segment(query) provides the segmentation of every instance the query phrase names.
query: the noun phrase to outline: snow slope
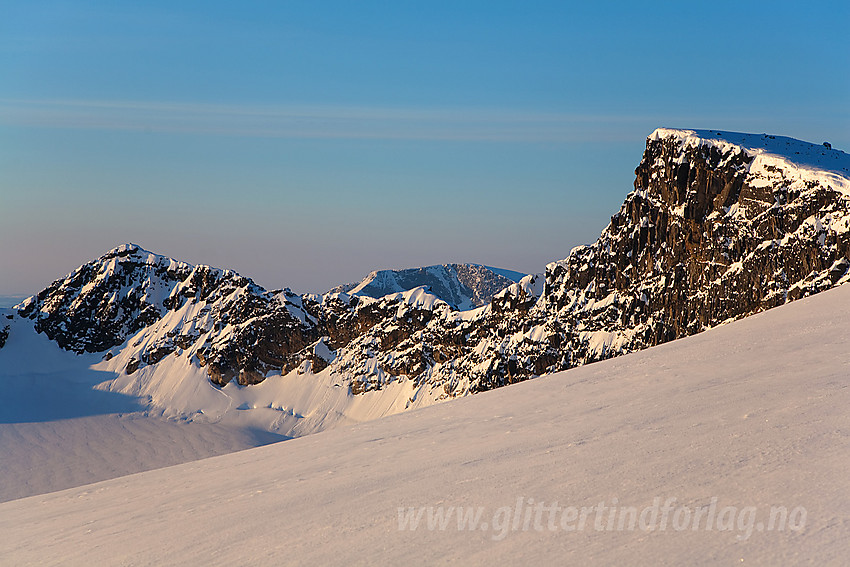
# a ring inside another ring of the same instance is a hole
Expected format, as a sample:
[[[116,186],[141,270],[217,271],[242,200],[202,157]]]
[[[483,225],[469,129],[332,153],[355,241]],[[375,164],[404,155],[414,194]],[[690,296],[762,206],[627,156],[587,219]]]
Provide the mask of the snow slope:
[[[143,412],[129,412],[94,415],[40,422],[0,423],[0,502],[59,490],[237,451],[279,441],[285,438],[263,430],[169,419]]]
[[[845,564],[850,538],[850,488],[846,476],[850,461],[850,328],[850,285],[841,287],[661,346],[443,404],[264,447],[0,504],[0,558],[13,565],[172,564],[204,565],[511,564],[631,564],[654,565],[709,564]],[[454,516],[440,529],[398,527],[408,508],[483,507],[475,530],[459,529]],[[650,513],[633,529],[617,527],[620,508]],[[790,518],[782,530],[766,528],[771,507],[784,507]],[[658,508],[670,503],[663,525]],[[616,509],[613,521],[599,504]],[[545,504],[540,523],[535,508]],[[585,523],[571,513],[585,513]]]

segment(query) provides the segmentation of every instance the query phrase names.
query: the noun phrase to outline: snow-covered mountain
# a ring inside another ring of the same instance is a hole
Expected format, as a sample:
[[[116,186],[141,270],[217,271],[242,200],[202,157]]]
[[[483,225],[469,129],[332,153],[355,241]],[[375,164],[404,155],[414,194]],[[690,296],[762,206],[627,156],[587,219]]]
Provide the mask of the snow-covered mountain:
[[[189,265],[126,244],[87,264],[22,304],[2,330],[7,350],[14,347],[16,333],[40,332],[63,348],[78,353],[100,353],[94,367],[101,375],[100,390],[137,397],[168,415],[210,420],[237,419],[290,436],[384,415],[574,367],[683,337],[850,281],[850,157],[844,152],[787,138],[722,132],[660,129],[649,136],[632,191],[595,244],[575,248],[566,259],[548,265],[543,275],[529,275],[494,294],[489,304],[459,311],[457,298],[482,299],[504,275],[487,268],[452,265],[418,271],[376,272],[350,291],[300,296],[288,290],[268,291],[232,271]],[[409,289],[409,278],[425,278],[429,285]]]
[[[387,295],[406,291],[425,286],[428,292],[436,296],[457,310],[466,310],[486,305],[497,292],[528,275],[519,272],[475,264],[461,264],[456,263],[398,270],[380,270],[372,272],[359,282],[342,285],[332,289],[328,293],[347,293],[351,295],[366,296],[378,299]]]

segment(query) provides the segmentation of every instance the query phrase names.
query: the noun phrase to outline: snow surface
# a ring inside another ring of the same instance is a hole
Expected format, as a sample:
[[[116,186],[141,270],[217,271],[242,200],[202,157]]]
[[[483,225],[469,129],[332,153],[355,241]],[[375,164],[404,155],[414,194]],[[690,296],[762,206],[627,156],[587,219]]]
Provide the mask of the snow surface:
[[[655,565],[708,564],[845,564],[850,538],[850,484],[846,481],[850,460],[850,327],[850,286],[843,286],[700,334],[629,355],[423,409],[245,451],[0,504],[0,557],[9,565],[175,564],[206,565],[497,564],[632,564]],[[674,530],[669,519],[665,529],[606,530],[595,529],[593,512],[583,529],[549,529],[546,514],[541,528],[493,529],[459,530],[453,517],[444,529],[399,530],[399,507],[483,506],[482,522],[496,521],[498,510],[512,511],[517,501],[580,507],[611,506],[615,497],[619,506],[650,507],[655,499],[704,511],[716,497],[719,507],[753,508],[759,522],[765,522],[771,505],[805,510],[805,521],[794,530],[768,531],[738,520],[729,530]]]

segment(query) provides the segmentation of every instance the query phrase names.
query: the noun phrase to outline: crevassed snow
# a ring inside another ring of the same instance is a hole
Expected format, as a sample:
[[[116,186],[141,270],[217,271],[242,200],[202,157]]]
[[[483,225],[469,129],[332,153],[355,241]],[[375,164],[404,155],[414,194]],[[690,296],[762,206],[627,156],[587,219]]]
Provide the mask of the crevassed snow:
[[[850,350],[850,286],[843,286],[703,333],[625,356],[389,418],[233,454],[0,504],[0,557],[9,564],[249,564],[256,565],[447,564],[570,564],[715,565],[844,564],[849,536],[850,485],[846,480],[850,442]],[[652,509],[672,503],[663,523],[658,508],[651,528],[618,528],[621,508]],[[422,506],[449,516],[443,526],[423,518],[415,531],[398,519]],[[796,514],[794,528],[767,530],[771,506]],[[482,510],[474,529],[458,527],[456,508]],[[571,506],[576,516],[588,509],[583,527],[566,513]]]
[[[170,419],[148,412],[131,412],[94,414],[47,421],[0,423],[0,502],[46,493],[136,473],[237,451],[287,439],[264,430]]]

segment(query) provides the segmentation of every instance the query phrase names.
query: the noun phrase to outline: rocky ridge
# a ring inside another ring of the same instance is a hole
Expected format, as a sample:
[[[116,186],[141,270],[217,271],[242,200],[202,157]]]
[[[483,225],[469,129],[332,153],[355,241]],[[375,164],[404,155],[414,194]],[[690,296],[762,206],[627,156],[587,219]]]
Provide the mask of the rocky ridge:
[[[637,350],[688,335],[850,281],[850,161],[844,152],[786,138],[718,132],[659,129],[648,138],[632,191],[595,243],[574,249],[566,259],[548,265],[544,274],[530,275],[494,294],[487,305],[462,311],[420,286],[376,297],[339,291],[320,295],[297,295],[288,290],[268,291],[232,271],[190,265],[146,252],[135,245],[123,245],[53,284],[20,306],[19,315],[36,321],[36,329],[71,351],[130,355],[123,371],[130,374],[167,356],[183,357],[204,370],[214,384],[256,384],[275,374],[331,372],[355,394],[380,389],[400,379],[441,389],[444,398],[464,395]]]

